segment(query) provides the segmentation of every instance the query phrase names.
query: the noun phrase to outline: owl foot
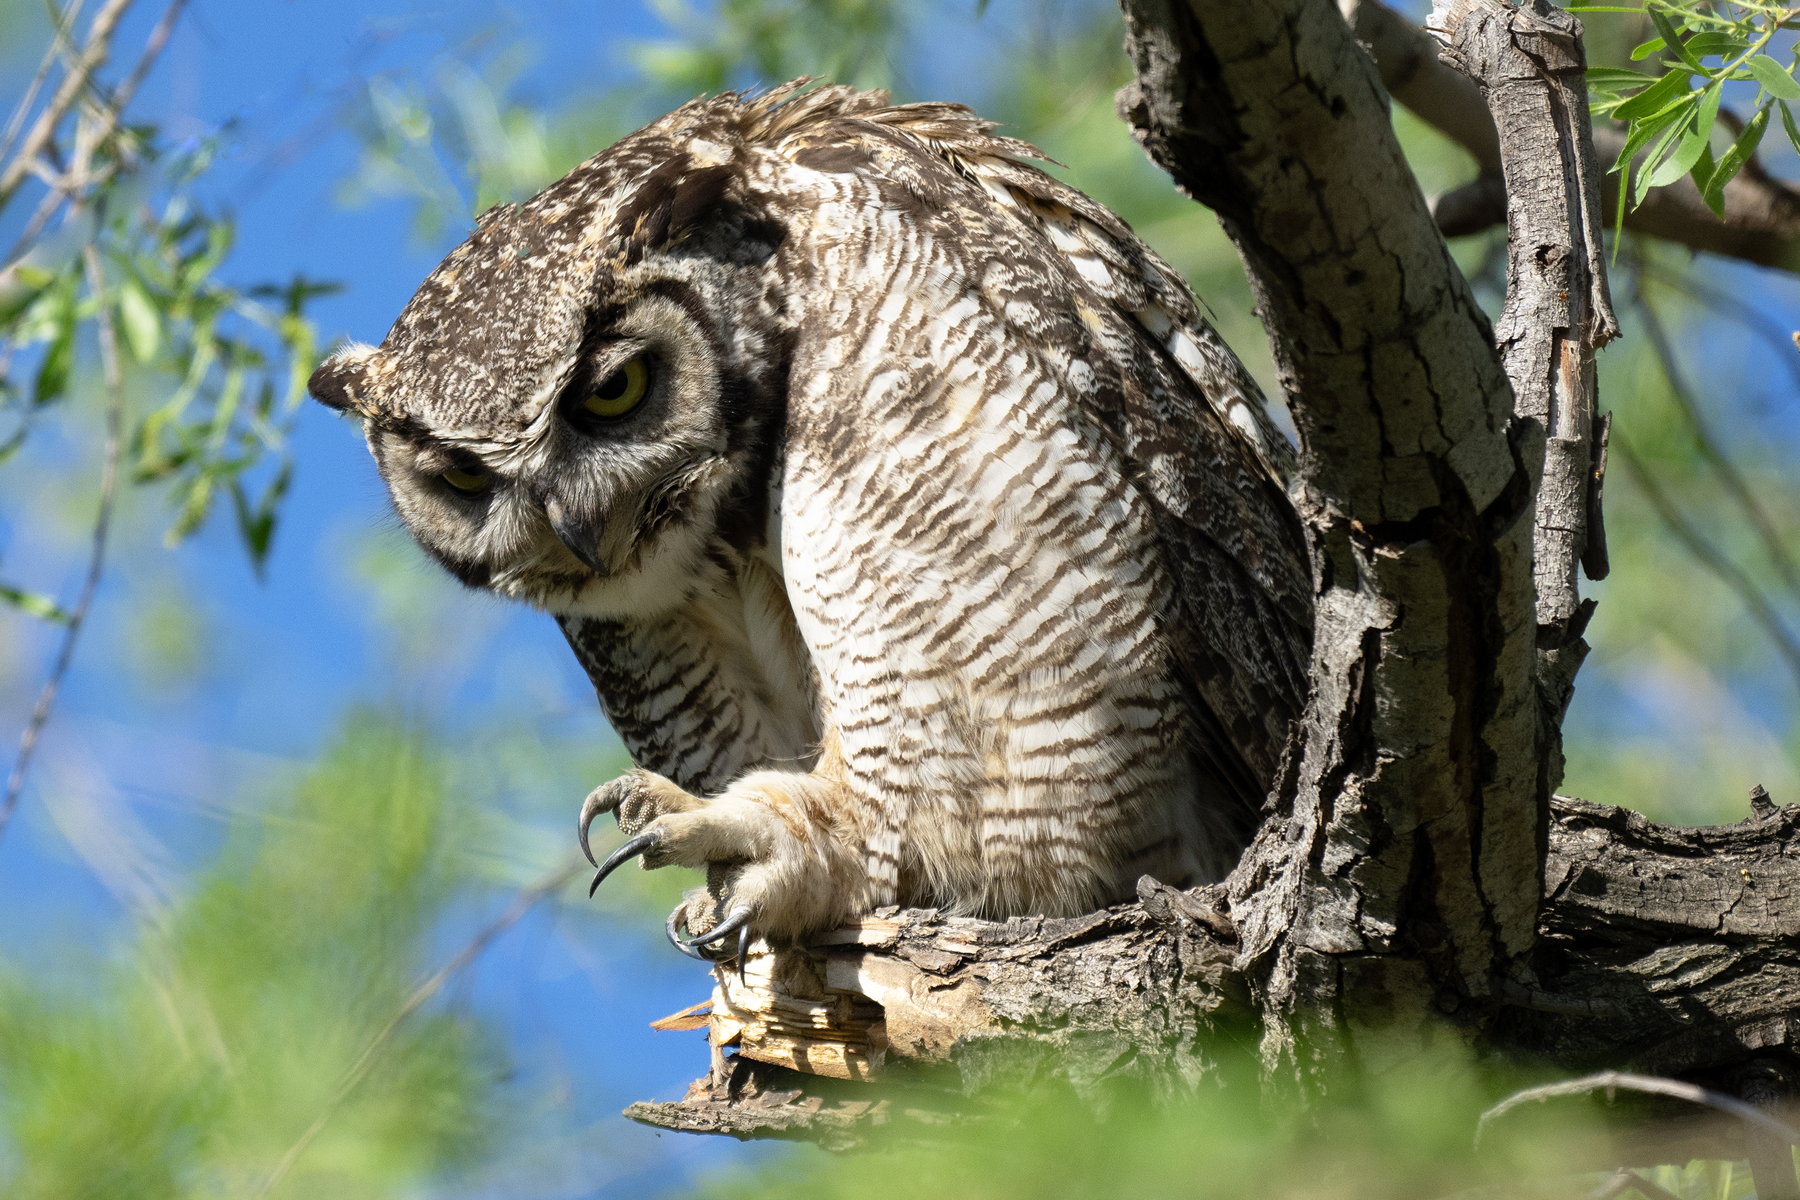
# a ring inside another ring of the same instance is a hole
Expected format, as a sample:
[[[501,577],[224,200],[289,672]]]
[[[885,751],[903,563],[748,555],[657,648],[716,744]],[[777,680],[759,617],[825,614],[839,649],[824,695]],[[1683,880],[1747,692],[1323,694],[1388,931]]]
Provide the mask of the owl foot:
[[[790,940],[816,929],[829,927],[863,906],[867,877],[860,850],[832,817],[845,807],[834,791],[841,785],[814,775],[764,770],[743,778],[721,795],[703,799],[693,796],[661,776],[638,769],[595,790],[582,806],[577,834],[592,863],[587,830],[595,816],[612,811],[630,838],[597,866],[589,894],[623,863],[637,857],[648,870],[672,864],[708,870],[708,888],[692,894],[670,916],[667,927],[671,942],[692,957],[711,947],[726,947],[735,933],[741,957],[752,935]],[[679,935],[684,927],[694,934],[685,941]]]
[[[722,945],[731,934],[736,933],[736,950],[735,963],[740,977],[744,971],[751,937],[750,924],[754,914],[750,908],[739,906],[723,921],[708,931],[683,942],[678,933],[687,923],[687,901],[683,900],[671,913],[665,925],[666,934],[671,944],[680,952],[699,961],[713,962],[708,955],[700,953],[698,947]]]

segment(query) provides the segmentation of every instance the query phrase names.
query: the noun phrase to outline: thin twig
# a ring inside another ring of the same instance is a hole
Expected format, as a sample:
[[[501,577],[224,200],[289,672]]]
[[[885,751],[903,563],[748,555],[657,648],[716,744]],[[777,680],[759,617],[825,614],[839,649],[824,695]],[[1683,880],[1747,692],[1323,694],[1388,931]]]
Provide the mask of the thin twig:
[[[50,141],[55,129],[97,69],[106,61],[116,26],[132,0],[107,0],[90,25],[87,41],[78,60],[68,72],[55,94],[32,126],[15,155],[0,172],[0,209],[7,204],[29,173],[30,166]]]
[[[104,383],[107,394],[105,454],[98,511],[93,529],[87,574],[77,603],[70,612],[60,650],[21,738],[19,752],[7,781],[4,796],[0,798],[0,838],[4,834],[17,806],[28,769],[63,680],[69,670],[76,645],[97,590],[103,571],[107,540],[114,503],[123,429],[123,392],[112,316],[105,295],[103,274],[97,248],[90,239],[84,250],[85,267],[95,304]]]
[[[93,153],[116,129],[123,112],[164,48],[187,0],[172,0],[152,32],[131,73],[99,111],[98,128],[78,138],[77,150],[68,170],[56,178],[1,263],[11,263],[30,247],[49,220],[65,200],[77,199],[82,191],[100,187],[117,173],[118,161],[108,163],[98,171],[88,175],[87,167]]]
[[[1687,420],[1700,454],[1746,514],[1783,582],[1791,593],[1800,598],[1800,570],[1783,544],[1771,518],[1735,465],[1719,445],[1687,386],[1666,331],[1652,306],[1639,287],[1635,296],[1636,306],[1669,387],[1672,398]]]
[[[1620,1169],[1614,1175],[1585,1197],[1585,1200],[1612,1200],[1632,1188],[1635,1177],[1634,1173],[1626,1169]]]
[[[1782,621],[1762,591],[1748,575],[1707,540],[1675,506],[1650,470],[1622,436],[1615,432],[1612,444],[1664,524],[1696,559],[1731,589],[1783,656],[1800,687],[1800,644]]]
[[[345,1074],[313,1123],[284,1154],[268,1177],[253,1194],[263,1197],[276,1187],[328,1123],[338,1108],[369,1072],[402,1022],[443,988],[448,980],[469,966],[499,936],[514,925],[542,900],[563,888],[580,873],[582,864],[578,859],[557,869],[517,895],[503,914],[477,933],[454,958],[419,985],[397,1012],[371,1040]]]
[[[1711,1108],[1737,1117],[1792,1145],[1800,1143],[1800,1132],[1752,1105],[1727,1094],[1675,1079],[1615,1071],[1606,1071],[1573,1080],[1529,1088],[1514,1093],[1480,1115],[1474,1143],[1478,1148],[1482,1135],[1492,1121],[1516,1107],[1553,1098],[1587,1094],[1602,1089],[1610,1091],[1617,1089],[1668,1096]],[[1649,1182],[1639,1180],[1633,1187]]]
[[[53,27],[50,46],[46,50],[37,71],[17,105],[3,133],[0,133],[0,161],[4,160],[14,147],[20,129],[43,83],[67,42],[69,32],[84,0],[72,0]]]
[[[1624,1172],[1629,1178],[1628,1186],[1638,1191],[1649,1200],[1682,1200],[1682,1198],[1633,1171]]]
[[[164,48],[185,5],[187,0],[171,0],[146,42],[145,46],[131,72],[110,97],[107,106],[111,111],[111,124],[101,130],[96,140],[103,140],[131,100]]]

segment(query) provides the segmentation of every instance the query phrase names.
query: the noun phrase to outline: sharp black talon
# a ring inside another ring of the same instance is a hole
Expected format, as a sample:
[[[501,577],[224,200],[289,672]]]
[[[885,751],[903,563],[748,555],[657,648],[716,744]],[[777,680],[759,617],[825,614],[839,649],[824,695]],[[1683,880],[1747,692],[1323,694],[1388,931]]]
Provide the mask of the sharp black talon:
[[[682,941],[677,932],[680,922],[684,915],[686,905],[681,905],[672,911],[665,924],[665,932],[670,944],[685,955],[698,961],[711,963],[706,956],[691,948],[688,943]]]
[[[736,960],[737,971],[742,982],[745,973],[750,932],[747,924],[738,930],[738,942]]]
[[[638,835],[616,849],[604,863],[600,865],[590,887],[590,899],[602,881],[621,864],[653,847],[661,841],[661,832],[652,831]]]
[[[732,934],[745,930],[753,915],[752,910],[747,907],[737,907],[721,923],[703,935],[690,939],[689,945],[695,947],[710,945],[719,943]]]
[[[596,788],[584,801],[578,819],[578,843],[591,865],[599,866],[589,845],[589,828],[593,819],[608,810],[598,799],[605,788]]]

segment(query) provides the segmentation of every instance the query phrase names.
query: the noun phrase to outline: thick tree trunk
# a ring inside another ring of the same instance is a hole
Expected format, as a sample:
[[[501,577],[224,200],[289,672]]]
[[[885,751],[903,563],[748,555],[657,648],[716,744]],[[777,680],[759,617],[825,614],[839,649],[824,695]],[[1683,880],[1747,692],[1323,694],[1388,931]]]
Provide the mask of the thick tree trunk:
[[[1294,1063],[1330,1064],[1341,1034],[1360,1026],[1366,1054],[1401,1053],[1446,1011],[1472,1023],[1521,963],[1535,935],[1548,774],[1533,679],[1535,632],[1531,511],[1542,431],[1509,436],[1514,399],[1487,321],[1450,256],[1394,136],[1379,76],[1332,3],[1322,0],[1239,3],[1126,0],[1127,44],[1139,81],[1121,95],[1121,110],[1148,151],[1190,195],[1213,208],[1243,256],[1302,444],[1297,502],[1312,539],[1317,613],[1312,696],[1270,819],[1230,881],[1231,907],[1242,935],[1239,962],[1266,1013],[1270,1052],[1312,1044]]]
[[[1153,158],[1219,216],[1248,270],[1302,445],[1294,496],[1310,536],[1317,617],[1310,704],[1294,732],[1259,834],[1226,884],[1184,893],[1145,878],[1137,902],[1078,919],[987,922],[889,910],[804,948],[720,966],[709,1015],[674,1018],[668,1028],[709,1027],[713,1067],[681,1103],[633,1106],[632,1117],[663,1127],[852,1144],[878,1124],[931,1136],[996,1119],[980,1097],[997,1082],[1054,1080],[1100,1109],[1118,1087],[1181,1097],[1215,1069],[1213,1035],[1223,1024],[1260,1031],[1264,1070],[1300,1084],[1345,1064],[1376,1068],[1451,1036],[1485,1053],[1523,1051],[1564,1067],[1621,1066],[1699,1076],[1740,1091],[1784,1075],[1799,994],[1800,809],[1765,806],[1744,826],[1682,831],[1552,793],[1561,775],[1560,722],[1585,645],[1577,568],[1605,572],[1598,502],[1605,424],[1596,420],[1593,351],[1617,332],[1606,294],[1578,23],[1536,0],[1518,10],[1491,0],[1445,0],[1433,21],[1498,117],[1497,151],[1509,201],[1509,300],[1497,339],[1449,254],[1394,138],[1377,69],[1330,0],[1123,0],[1136,82],[1120,94],[1120,110]],[[1664,1131],[1649,1143],[1599,1153],[1642,1162],[1697,1149]]]

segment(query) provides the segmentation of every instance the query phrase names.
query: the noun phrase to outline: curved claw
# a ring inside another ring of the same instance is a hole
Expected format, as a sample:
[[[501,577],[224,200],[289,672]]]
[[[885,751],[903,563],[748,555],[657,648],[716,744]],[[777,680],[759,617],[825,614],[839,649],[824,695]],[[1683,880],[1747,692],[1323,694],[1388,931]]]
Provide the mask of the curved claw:
[[[690,940],[688,946],[700,947],[719,943],[731,935],[745,930],[753,915],[752,910],[744,905],[736,908],[719,924],[704,934]]]
[[[681,940],[677,931],[685,917],[685,904],[677,906],[671,913],[665,924],[665,932],[670,944],[683,954],[698,961],[711,962],[703,954],[691,948],[689,944]]]
[[[750,932],[747,924],[738,930],[738,942],[736,958],[736,967],[741,981],[745,973]]]
[[[661,841],[661,832],[651,831],[636,836],[616,849],[598,869],[591,884],[589,893],[591,898],[602,881],[621,864],[653,847]]]
[[[613,805],[602,799],[602,795],[607,789],[603,786],[592,791],[584,801],[578,819],[578,840],[580,847],[591,865],[599,866],[589,845],[589,828],[593,819],[605,812],[610,811]]]

